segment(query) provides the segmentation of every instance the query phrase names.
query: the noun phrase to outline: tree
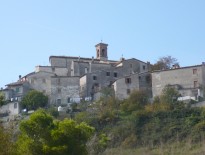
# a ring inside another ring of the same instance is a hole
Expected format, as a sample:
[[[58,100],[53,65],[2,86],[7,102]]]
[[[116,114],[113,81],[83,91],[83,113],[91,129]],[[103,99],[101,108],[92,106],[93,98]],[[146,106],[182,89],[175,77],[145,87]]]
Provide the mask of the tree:
[[[140,90],[136,90],[134,91],[133,91],[128,99],[124,101],[124,102],[121,107],[122,107],[122,110],[126,112],[130,112],[143,109],[148,102],[148,95],[146,91]]]
[[[179,93],[175,88],[168,85],[166,86],[165,87],[162,91],[162,95],[160,97],[160,102],[165,103],[172,104],[176,103],[178,98],[180,95]]]
[[[18,154],[39,155],[39,154],[44,155],[72,155],[76,154],[81,155],[86,155],[87,153],[86,147],[86,143],[91,136],[95,128],[90,127],[86,123],[82,123],[78,124],[73,120],[66,119],[62,121],[55,121],[52,116],[46,113],[44,110],[40,109],[31,115],[29,120],[25,120],[21,122],[20,126],[21,134],[17,142],[17,146]]]
[[[0,154],[2,155],[6,155],[10,154],[9,155],[14,154],[13,150],[14,151],[13,147],[14,148],[12,141],[12,138],[10,133],[7,129],[7,131],[2,127],[4,126],[0,125]]]
[[[159,60],[152,66],[152,70],[156,70],[169,69],[174,65],[177,66],[179,66],[179,64],[176,58],[174,58],[170,56],[167,56],[159,58]]]
[[[23,108],[27,108],[29,110],[35,110],[40,107],[45,107],[48,102],[48,97],[46,96],[41,92],[34,90],[29,91],[26,95],[27,96],[24,96],[21,102],[21,103],[23,107]]]
[[[5,102],[5,97],[3,93],[1,91],[0,94],[0,106],[2,106]]]

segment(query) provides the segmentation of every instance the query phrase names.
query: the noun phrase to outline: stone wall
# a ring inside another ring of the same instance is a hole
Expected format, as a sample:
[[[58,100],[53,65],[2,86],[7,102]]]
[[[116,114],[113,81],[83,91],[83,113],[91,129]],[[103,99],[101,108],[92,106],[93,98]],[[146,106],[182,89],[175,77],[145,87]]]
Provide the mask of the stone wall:
[[[50,100],[51,104],[55,104],[56,105],[61,104],[65,104],[69,103],[71,99],[79,99],[80,88],[79,83],[80,82],[79,77],[66,77],[54,76],[52,77],[51,78],[51,96]]]
[[[139,89],[139,75],[137,74],[132,74],[132,75],[121,78],[117,80],[113,83],[114,90],[115,92],[115,96],[119,99],[123,99],[128,98],[128,97],[133,90],[138,89]]]
[[[98,92],[105,87],[110,87],[113,82],[117,79],[118,79],[118,75],[116,78],[114,75],[115,71],[107,70],[108,71],[102,70],[98,70],[100,71],[94,71],[96,72],[89,73],[82,77],[80,81],[82,81],[80,85],[82,87],[84,87],[82,94],[86,95],[83,97],[93,97],[94,93],[96,93]]]
[[[69,68],[61,67],[56,67],[52,66],[54,67],[50,66],[36,66],[36,71],[35,69],[36,74],[38,72],[46,72],[58,75],[59,76],[70,76],[70,69]]]
[[[8,115],[13,116],[11,115],[16,115],[20,113],[20,106],[19,102],[11,102],[9,103],[5,104],[7,105],[3,105],[0,109],[0,113],[8,113]]]
[[[30,75],[32,76],[27,77],[28,83],[29,81],[30,87],[31,89],[35,89],[35,90],[43,92],[44,94],[49,96],[50,98],[51,92],[51,76],[54,76],[54,73],[50,73],[41,71],[39,72],[38,72],[34,74]]]
[[[116,66],[116,70],[119,74],[119,77],[124,77],[122,76],[129,75],[135,73],[147,72],[148,71],[148,67],[147,63],[145,63],[136,59],[127,59],[129,60],[125,60],[120,63]]]
[[[161,94],[163,88],[167,85],[175,85],[180,92],[182,96],[196,96],[201,85],[204,85],[204,81],[205,82],[202,77],[203,72],[202,70],[202,66],[190,66],[192,67],[187,67],[169,70],[163,71],[157,71],[152,73],[152,87],[153,97]]]

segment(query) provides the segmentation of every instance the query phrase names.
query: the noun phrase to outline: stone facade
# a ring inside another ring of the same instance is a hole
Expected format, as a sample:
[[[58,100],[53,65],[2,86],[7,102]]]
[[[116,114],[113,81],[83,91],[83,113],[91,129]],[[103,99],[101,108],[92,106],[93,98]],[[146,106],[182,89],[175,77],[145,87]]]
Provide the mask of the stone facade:
[[[27,77],[27,80],[29,83],[30,90],[31,89],[37,90],[42,92],[46,95],[50,97],[51,95],[51,76],[54,76],[54,73],[50,72],[42,71],[38,71],[40,72],[35,72],[35,73]]]
[[[101,70],[93,71],[95,72],[88,73],[81,77],[80,81],[81,91],[81,97],[92,97],[93,99],[93,95],[98,92],[105,87],[110,87],[114,81],[115,81],[120,78],[131,75],[132,74],[144,72],[149,70],[149,64],[143,62],[136,59],[129,59],[127,60],[122,60],[113,65],[106,69],[107,68],[101,68]]]
[[[167,85],[174,87],[179,91],[182,97],[191,97],[197,99],[198,96],[204,97],[205,76],[205,66],[203,65],[199,65],[195,66],[185,67],[173,69],[161,71],[156,71],[152,73],[152,87],[153,97],[156,96],[160,95],[164,87]]]
[[[30,88],[29,87],[29,83],[26,81],[21,81],[20,79],[20,81],[6,85],[7,87],[7,88],[3,90],[3,91],[5,95],[5,99],[12,102],[15,101],[21,101],[23,95],[27,93],[28,92]]]
[[[73,102],[78,102],[80,101],[79,96],[79,90],[80,92],[79,83],[79,77],[73,77],[63,76],[65,77],[59,76],[54,76],[52,77],[51,78],[51,92],[50,103],[53,104],[58,105],[65,104]]]
[[[125,76],[121,78],[116,80],[112,85],[114,89],[115,95],[118,99],[124,99],[128,98],[132,91],[137,90],[143,90],[147,91],[150,95],[151,98],[151,77],[149,72],[145,72],[143,73],[138,73],[132,74],[128,76]]]
[[[20,103],[17,101],[12,101],[14,102],[10,102],[5,105],[3,105],[0,109],[0,115],[2,115],[9,116],[7,115],[11,116],[18,115],[20,112],[21,106],[20,108]]]

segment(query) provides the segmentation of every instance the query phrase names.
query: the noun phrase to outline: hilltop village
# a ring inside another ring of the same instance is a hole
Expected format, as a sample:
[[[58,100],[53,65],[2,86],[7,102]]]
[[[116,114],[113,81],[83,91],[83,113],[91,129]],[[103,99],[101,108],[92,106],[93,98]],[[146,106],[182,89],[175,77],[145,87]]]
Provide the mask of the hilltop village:
[[[102,89],[110,87],[114,90],[115,97],[121,100],[128,98],[130,94],[133,90],[145,90],[149,92],[151,98],[152,98],[161,94],[163,88],[168,85],[177,89],[181,95],[180,100],[186,100],[191,99],[196,100],[200,97],[204,97],[205,75],[205,64],[183,67],[175,67],[165,70],[151,70],[152,65],[148,62],[144,62],[135,58],[126,59],[122,57],[120,60],[108,60],[108,44],[100,43],[95,45],[96,51],[96,57],[88,58],[68,56],[50,56],[49,58],[50,66],[36,66],[35,71],[19,77],[18,81],[6,85],[6,88],[2,90],[4,92],[6,100],[11,102],[6,106],[12,114],[18,114],[20,111],[20,102],[23,96],[30,90],[34,89],[42,92],[49,97],[49,104],[58,106],[58,105],[71,103],[75,102],[78,103],[82,100],[96,100],[100,98]]]

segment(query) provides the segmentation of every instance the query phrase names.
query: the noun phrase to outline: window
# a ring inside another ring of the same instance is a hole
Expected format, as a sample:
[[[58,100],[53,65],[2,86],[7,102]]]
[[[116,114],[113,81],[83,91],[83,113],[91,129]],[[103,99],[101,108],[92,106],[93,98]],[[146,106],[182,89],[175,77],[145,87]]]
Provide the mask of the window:
[[[197,88],[198,86],[198,81],[194,81],[194,88]]]
[[[193,69],[193,74],[197,74],[197,69]]]
[[[102,49],[102,55],[100,56],[104,57],[105,53],[104,51],[106,50]]]
[[[61,93],[61,88],[58,88],[58,93]]]
[[[117,72],[114,72],[114,77],[117,77],[118,76]]]
[[[93,76],[93,80],[97,80],[97,76]]]
[[[130,84],[131,82],[131,78],[125,78],[125,83]]]
[[[97,51],[97,57],[99,57],[99,48]]]
[[[19,91],[20,93],[20,88],[18,86],[16,89],[17,94]]]
[[[57,99],[57,104],[60,105],[61,103],[61,99]]]
[[[139,76],[139,80],[141,80],[141,76]]]
[[[145,64],[144,66],[143,64],[143,70],[147,69],[146,68]]]
[[[106,76],[110,76],[110,72],[106,72]]]
[[[14,109],[18,108],[17,107],[17,103],[14,103]]]
[[[130,94],[130,89],[127,89],[127,94]]]
[[[42,79],[42,82],[45,83],[46,83],[46,79]]]
[[[134,67],[132,66],[134,65],[130,64],[130,68]]]

